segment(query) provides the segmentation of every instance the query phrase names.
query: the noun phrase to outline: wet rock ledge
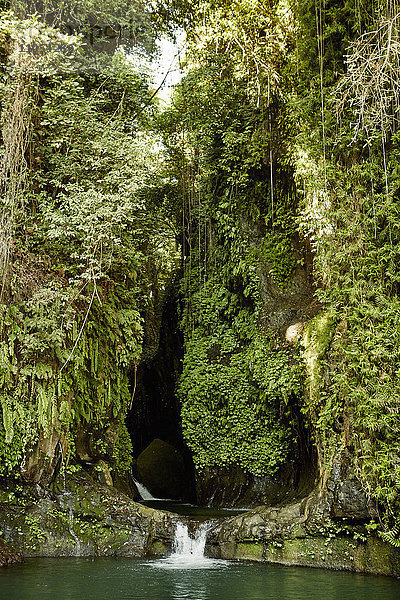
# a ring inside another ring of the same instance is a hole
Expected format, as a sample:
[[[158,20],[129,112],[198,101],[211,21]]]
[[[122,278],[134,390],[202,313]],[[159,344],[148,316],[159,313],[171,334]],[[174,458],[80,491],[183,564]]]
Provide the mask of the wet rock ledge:
[[[343,502],[341,516],[337,516],[338,504],[332,501],[332,495],[329,491],[325,493],[315,491],[303,500],[273,507],[260,507],[241,515],[225,520],[220,526],[216,527],[209,539],[208,554],[216,558],[259,561],[292,566],[302,566],[343,570],[400,577],[400,550],[382,540],[371,532],[369,525],[371,518],[354,505],[344,512]]]
[[[32,557],[106,556],[142,557],[148,555],[164,554],[170,547],[175,527],[177,516],[167,512],[152,509],[142,506],[111,487],[94,481],[88,474],[82,471],[64,480],[59,480],[46,491],[37,486],[30,487],[11,485],[4,487],[0,493],[0,537],[7,546],[12,545],[16,552],[15,556]],[[0,546],[0,558],[2,553]]]
[[[112,487],[94,480],[88,473],[81,471],[63,480],[59,479],[48,489],[16,484],[5,486],[0,490],[0,566],[22,561],[22,557],[110,556],[131,557],[160,556],[170,552],[177,521],[188,521],[189,528],[195,528],[199,525],[173,513],[149,508],[135,502]],[[235,560],[247,560],[379,574],[400,577],[400,550],[378,538],[368,525],[371,520],[371,509],[355,478],[344,478],[338,470],[330,479],[324,491],[317,490],[301,500],[272,507],[262,506],[234,517],[222,519],[209,531],[205,553],[212,557]]]

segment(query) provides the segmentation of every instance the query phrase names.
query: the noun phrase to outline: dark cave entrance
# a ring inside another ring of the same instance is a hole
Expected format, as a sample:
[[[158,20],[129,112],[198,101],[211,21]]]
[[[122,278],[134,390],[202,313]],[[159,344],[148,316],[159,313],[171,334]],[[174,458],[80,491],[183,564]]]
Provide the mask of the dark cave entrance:
[[[182,368],[183,348],[183,337],[179,327],[179,293],[172,285],[163,304],[157,352],[149,359],[141,364],[137,373],[136,388],[132,409],[127,416],[127,426],[132,440],[134,461],[133,476],[148,489],[152,496],[216,507],[244,507],[279,504],[307,496],[315,486],[317,474],[317,461],[315,448],[303,417],[299,403],[295,401],[296,423],[293,433],[296,440],[288,460],[274,476],[257,477],[245,472],[239,466],[207,468],[196,474],[191,454],[183,439],[181,424],[180,404],[176,394],[176,383]],[[135,498],[140,499],[134,485]]]
[[[154,497],[167,498],[189,502],[196,502],[195,471],[190,451],[184,443],[181,426],[180,405],[175,393],[177,380],[181,369],[183,353],[183,338],[178,326],[179,320],[179,308],[177,292],[172,285],[166,296],[162,310],[158,349],[155,355],[141,364],[137,371],[136,388],[132,408],[127,417],[127,426],[132,440],[134,461],[133,476],[145,486]]]

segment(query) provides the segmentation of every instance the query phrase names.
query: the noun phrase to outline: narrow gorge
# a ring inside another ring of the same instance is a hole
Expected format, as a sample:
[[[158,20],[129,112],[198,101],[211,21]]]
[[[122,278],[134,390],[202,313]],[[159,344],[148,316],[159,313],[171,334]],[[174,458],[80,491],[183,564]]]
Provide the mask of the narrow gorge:
[[[44,557],[107,557],[179,560],[184,555],[221,562],[238,560],[354,571],[400,577],[400,385],[399,158],[400,6],[397,0],[315,1],[281,0],[236,0],[78,1],[72,8],[58,0],[0,2],[1,203],[0,241],[0,565]],[[163,76],[156,84],[157,59]],[[166,90],[172,72],[176,83]]]

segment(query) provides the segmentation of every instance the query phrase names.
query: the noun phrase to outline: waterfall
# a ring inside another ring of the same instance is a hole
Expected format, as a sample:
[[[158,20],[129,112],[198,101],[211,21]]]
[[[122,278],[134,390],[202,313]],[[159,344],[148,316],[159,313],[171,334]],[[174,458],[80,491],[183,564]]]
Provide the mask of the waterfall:
[[[139,482],[133,477],[133,480],[140,495],[141,499],[145,501],[148,500],[155,500],[158,498],[155,498],[145,486]]]
[[[208,523],[202,523],[194,533],[194,537],[190,537],[188,527],[186,524],[179,522],[176,527],[173,548],[173,552],[172,556],[179,557],[186,559],[190,558],[194,559],[203,558],[204,554],[208,528]]]
[[[168,569],[201,569],[220,568],[229,565],[226,561],[208,558],[204,554],[206,544],[207,536],[212,527],[216,525],[215,521],[199,523],[197,528],[191,533],[187,525],[179,521],[176,526],[172,553],[169,557],[148,563],[153,567]]]

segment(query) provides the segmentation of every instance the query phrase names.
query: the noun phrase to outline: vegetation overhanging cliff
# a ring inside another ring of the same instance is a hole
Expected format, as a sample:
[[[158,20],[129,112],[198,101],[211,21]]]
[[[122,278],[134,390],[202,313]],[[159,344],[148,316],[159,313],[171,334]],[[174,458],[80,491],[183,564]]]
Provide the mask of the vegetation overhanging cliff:
[[[0,475],[5,482],[16,479],[48,486],[58,474],[86,468],[108,483],[121,483],[130,469],[133,451],[124,420],[135,399],[137,368],[156,353],[166,284],[180,271],[184,354],[177,392],[181,405],[182,433],[196,466],[199,492],[206,496],[209,476],[237,468],[254,482],[266,477],[276,482],[290,465],[293,497],[315,484],[322,499],[328,497],[333,479],[338,489],[363,494],[366,511],[359,519],[391,545],[399,546],[400,438],[398,352],[399,325],[398,212],[400,182],[398,125],[400,60],[398,0],[318,3],[281,0],[267,4],[254,0],[177,2],[157,3],[147,12],[130,2],[130,13],[121,12],[122,2],[86,15],[84,1],[73,16],[74,32],[108,26],[115,35],[85,42],[60,30],[66,16],[59,11],[53,24],[27,15],[30,3],[14,2],[14,12],[4,12],[0,26],[2,131],[1,300],[1,365]],[[156,32],[180,25],[186,29],[185,74],[168,109],[159,111],[142,67],[129,52],[132,41],[151,54]],[[353,518],[333,502],[334,518]]]

